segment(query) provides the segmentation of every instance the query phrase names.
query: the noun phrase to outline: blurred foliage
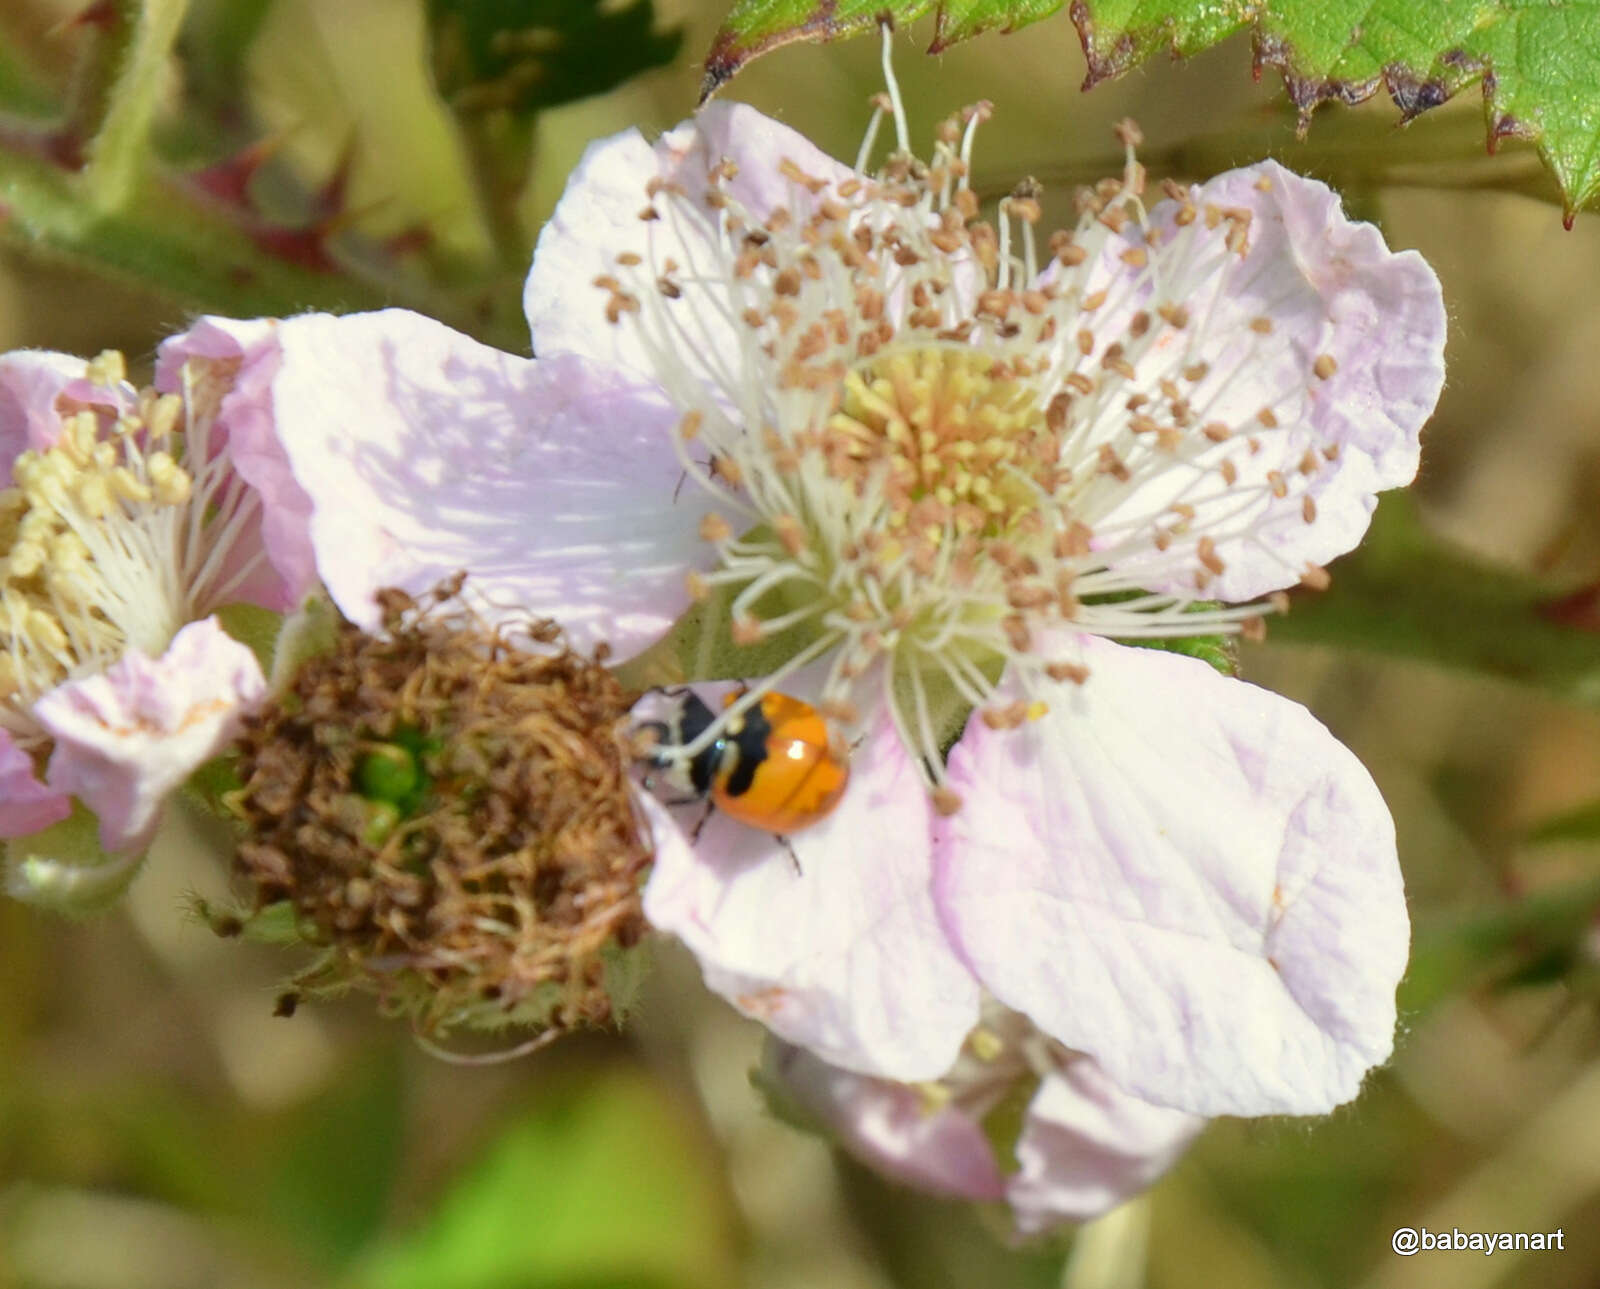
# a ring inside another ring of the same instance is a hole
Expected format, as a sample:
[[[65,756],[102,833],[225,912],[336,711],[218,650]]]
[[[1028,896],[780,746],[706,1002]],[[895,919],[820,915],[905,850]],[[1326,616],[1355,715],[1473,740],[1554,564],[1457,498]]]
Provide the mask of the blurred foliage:
[[[427,0],[426,13],[432,34],[435,80],[447,103],[460,115],[500,111],[527,118],[545,109],[608,90],[645,71],[672,62],[682,41],[680,31],[657,33],[652,5],[646,0],[604,7],[591,0]]]
[[[1333,585],[1325,594],[1298,596],[1290,613],[1270,625],[1274,641],[1323,644],[1411,657],[1545,688],[1570,701],[1600,708],[1600,633],[1555,621],[1544,609],[1558,600],[1558,591],[1514,570],[1494,567],[1431,534],[1419,521],[1413,500],[1406,493],[1387,493],[1360,548],[1333,564]]]
[[[0,238],[31,254],[73,263],[150,287],[191,309],[243,316],[406,304],[515,351],[528,346],[518,301],[530,236],[517,210],[532,164],[535,114],[605,90],[674,56],[680,37],[657,29],[651,0],[613,10],[597,0],[435,1],[414,25],[391,22],[398,9],[363,0],[319,8],[269,0],[107,0],[35,36],[72,56],[67,74],[33,77],[28,59],[0,46],[0,186],[7,207]],[[337,73],[346,40],[368,37],[360,57],[373,81],[339,85],[334,116],[353,123],[387,96],[431,97],[439,131],[451,110],[470,183],[451,200],[477,206],[474,212],[390,208],[386,222],[352,197],[351,170],[389,169],[400,191],[415,157],[366,153],[378,138],[371,129],[316,183],[275,155],[304,120],[274,124],[247,93],[260,51],[299,17],[313,28],[295,35],[305,71],[316,67],[318,48]],[[441,225],[463,221],[486,228],[499,259],[462,254],[471,241]],[[444,102],[406,70],[424,52],[409,41],[428,42]]]
[[[597,1289],[716,1289],[736,1283],[731,1228],[713,1158],[685,1125],[681,1111],[657,1083],[635,1068],[574,1069],[537,1082],[479,1157],[455,1178],[420,1229],[394,1238],[370,1257],[355,1282],[365,1289]]]
[[[1553,843],[1571,841],[1600,842],[1600,798],[1591,803],[1546,819],[1530,831],[1529,840],[1535,842]]]

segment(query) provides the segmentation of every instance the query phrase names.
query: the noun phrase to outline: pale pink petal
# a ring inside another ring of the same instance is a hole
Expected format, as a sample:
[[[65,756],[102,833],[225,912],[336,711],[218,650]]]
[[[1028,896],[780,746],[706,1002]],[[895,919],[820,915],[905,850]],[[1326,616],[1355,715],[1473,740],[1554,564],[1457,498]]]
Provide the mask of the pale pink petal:
[[[692,863],[692,849],[687,838],[667,807],[646,792],[638,791],[633,798],[635,807],[649,836],[652,852],[658,864],[663,862],[679,867]]]
[[[910,1081],[938,1077],[948,1068],[977,1017],[977,987],[946,941],[930,895],[929,800],[914,767],[884,715],[854,755],[850,786],[832,816],[792,838],[794,861],[773,837],[713,814],[690,856],[659,856],[645,892],[645,914],[654,926],[678,936],[698,958],[708,986],[790,1042],[806,1046],[825,1060],[854,1071]]]
[[[803,175],[835,185],[850,178],[854,171],[817,148],[807,137],[743,103],[717,100],[707,104],[695,116],[664,136],[655,147],[664,176],[683,185],[692,199],[702,197],[708,168],[726,159],[738,167],[724,191],[756,219],[766,221],[780,206],[797,215],[811,210],[812,195],[783,170],[787,161]]]
[[[620,365],[653,382],[661,371],[641,347],[637,319],[625,316],[619,326],[606,321],[607,292],[595,286],[597,277],[618,275],[617,255],[628,251],[661,268],[669,257],[683,270],[683,296],[673,316],[693,318],[697,329],[674,358],[687,370],[703,377],[720,361],[733,362],[742,344],[725,291],[698,286],[692,279],[706,269],[721,279],[726,251],[716,251],[718,213],[703,206],[708,169],[725,158],[739,167],[725,191],[760,219],[782,204],[800,212],[811,199],[806,189],[779,171],[786,158],[808,174],[838,181],[851,173],[797,133],[743,104],[714,102],[650,146],[635,129],[592,144],[569,179],[565,193],[540,237],[523,297],[537,355],[573,352],[609,365]],[[689,201],[661,203],[659,220],[643,221],[639,216],[651,203],[645,184],[655,178],[681,185]]]
[[[1157,457],[1149,479],[1112,500],[1108,513],[1084,515],[1096,532],[1119,533],[1138,523],[1130,559],[1111,563],[1125,571],[1148,569],[1150,587],[1194,589],[1195,546],[1209,535],[1225,568],[1203,588],[1208,597],[1240,602],[1296,583],[1308,562],[1321,565],[1356,546],[1367,529],[1377,492],[1409,483],[1417,471],[1421,431],[1442,390],[1446,320],[1439,281],[1417,252],[1390,252],[1377,227],[1346,219],[1332,190],[1269,161],[1220,176],[1191,193],[1200,218],[1181,228],[1175,221],[1180,206],[1169,199],[1151,208],[1149,270],[1129,268],[1122,259],[1142,235],[1132,231],[1109,240],[1088,285],[1109,294],[1108,303],[1090,318],[1097,348],[1084,369],[1098,376],[1100,356],[1113,341],[1127,344],[1137,372],[1135,386],[1163,406],[1162,377],[1183,394],[1195,425],[1218,425],[1233,431],[1233,438],[1212,448],[1191,432],[1187,441],[1206,450]],[[1126,329],[1136,311],[1154,312],[1159,305],[1183,307],[1189,320],[1180,330],[1155,322],[1146,341],[1129,340]],[[1226,251],[1227,222],[1207,230],[1209,209],[1249,212],[1247,255]],[[1163,557],[1150,553],[1144,517],[1158,517],[1178,535]],[[1198,512],[1179,530],[1171,504],[1184,503]],[[1100,418],[1102,434],[1126,423],[1121,415]],[[1218,474],[1226,459],[1238,473],[1232,484]]]
[[[1409,929],[1391,817],[1364,767],[1303,708],[1184,656],[1083,638],[1087,683],[1045,686],[1049,715],[1016,731],[996,732],[974,719],[949,758],[950,779],[966,802],[936,833],[936,892],[950,932],[984,986],[1066,1046],[1093,1056],[1117,1085],[1148,1102],[1202,1114],[1322,1113],[1356,1095],[1365,1073],[1390,1054],[1395,1020],[1394,990],[1407,961]]]
[[[784,1092],[853,1156],[885,1175],[931,1193],[970,1200],[993,1201],[1004,1199],[1008,1184],[998,1168],[992,1148],[981,1126],[959,1108],[948,1103],[935,1107],[917,1086],[855,1074],[830,1065],[803,1049],[780,1043],[772,1058],[772,1070]]]
[[[235,472],[261,496],[260,538],[242,537],[238,548],[247,552],[265,546],[269,564],[238,590],[238,598],[284,612],[295,607],[319,582],[310,533],[311,500],[295,479],[283,449],[275,436],[270,387],[281,362],[276,319],[239,320],[204,316],[187,331],[164,342],[159,349],[155,384],[163,393],[184,391],[183,365],[193,357],[237,366],[217,413],[218,446],[224,445]]]
[[[324,583],[346,617],[368,628],[379,622],[373,591],[392,586],[423,593],[462,568],[469,571],[468,594],[491,617],[547,615],[557,619],[580,649],[605,641],[623,658],[654,642],[688,605],[684,575],[712,557],[696,533],[703,511],[692,494],[675,499],[682,473],[670,439],[675,416],[652,392],[572,356],[537,362],[488,348],[420,314],[390,310],[342,317],[312,314],[285,320],[275,331],[280,360],[269,385],[273,431],[311,505],[309,533]]]
[[[237,732],[243,717],[265,694],[265,682],[253,652],[224,633],[213,618],[180,629],[160,659],[152,659],[133,649],[100,674],[64,683],[35,701],[32,715],[56,739],[46,778],[53,791],[78,796],[99,818],[101,846],[109,853],[143,848],[155,826],[162,801],[199,766],[222,750]]]
[[[71,812],[70,797],[49,788],[37,778],[31,758],[15,744],[7,731],[0,728],[0,838],[12,838],[30,835],[65,819]]]
[[[1006,1180],[1006,1194],[1020,1234],[1031,1235],[1065,1222],[1082,1222],[1101,1215],[1154,1182],[1183,1153],[1207,1122],[1204,1118],[1150,1104],[1119,1090],[1089,1058],[1072,1060],[1063,1071],[1046,1076],[1030,1105],[1016,1149],[1019,1170]]]
[[[61,422],[59,403],[63,395],[76,402],[119,410],[127,404],[120,392],[94,387],[85,378],[87,363],[81,358],[53,351],[23,350],[0,354],[0,469],[9,481],[10,465],[23,450],[45,450],[59,438]]]

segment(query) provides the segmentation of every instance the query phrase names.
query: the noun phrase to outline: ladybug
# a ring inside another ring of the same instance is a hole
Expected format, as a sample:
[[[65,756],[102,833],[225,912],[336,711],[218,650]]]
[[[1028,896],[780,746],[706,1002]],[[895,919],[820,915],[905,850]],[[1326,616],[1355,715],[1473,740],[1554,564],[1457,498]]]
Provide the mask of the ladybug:
[[[781,836],[797,832],[822,820],[837,806],[849,781],[849,751],[817,710],[803,700],[772,691],[732,720],[684,766],[692,800],[708,800],[711,806],[742,824]],[[639,729],[654,732],[659,743],[685,746],[707,731],[718,718],[699,694],[687,689],[672,694],[679,699],[675,722],[651,721]],[[645,759],[654,768],[669,769],[678,764],[669,753],[648,753]],[[724,705],[733,705],[739,694],[730,692]]]

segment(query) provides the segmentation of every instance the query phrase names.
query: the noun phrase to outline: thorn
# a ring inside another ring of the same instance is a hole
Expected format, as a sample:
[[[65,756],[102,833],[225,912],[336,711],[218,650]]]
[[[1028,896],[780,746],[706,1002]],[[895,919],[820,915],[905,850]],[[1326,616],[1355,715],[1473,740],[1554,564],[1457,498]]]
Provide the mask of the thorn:
[[[1600,580],[1593,584],[1567,596],[1539,604],[1538,609],[1541,617],[1565,627],[1596,633],[1600,633]]]
[[[350,181],[357,150],[357,141],[353,133],[342,150],[335,166],[329,177],[311,196],[309,209],[314,222],[325,223],[346,215]]]
[[[402,258],[409,255],[423,253],[431,248],[435,240],[435,234],[427,223],[420,221],[388,237],[382,244],[383,251],[392,258]]]
[[[328,254],[321,226],[287,228],[263,224],[245,230],[252,241],[266,253],[284,261],[315,272],[331,273],[337,271],[339,266]]]
[[[211,197],[230,205],[247,209],[255,209],[249,197],[249,187],[262,166],[279,151],[288,138],[287,134],[278,134],[264,138],[217,162],[185,175],[185,180]]]
[[[103,30],[113,30],[123,19],[116,0],[96,0],[77,14],[66,16],[45,31],[48,37],[57,37],[75,29],[96,28]]]

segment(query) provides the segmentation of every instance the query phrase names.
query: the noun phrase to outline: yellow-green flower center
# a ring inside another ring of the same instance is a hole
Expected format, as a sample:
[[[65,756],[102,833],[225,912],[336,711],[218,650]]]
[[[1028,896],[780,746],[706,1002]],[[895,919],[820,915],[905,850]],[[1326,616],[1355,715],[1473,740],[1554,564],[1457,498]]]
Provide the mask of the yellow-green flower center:
[[[858,480],[863,489],[876,471],[884,471],[886,529],[937,545],[949,534],[996,536],[1013,532],[1022,520],[1036,513],[1039,493],[1052,494],[1057,484],[1060,445],[1049,429],[1035,388],[1008,364],[983,351],[964,346],[926,346],[883,353],[850,370],[843,383],[841,408],[827,422],[829,461],[838,474]]]

